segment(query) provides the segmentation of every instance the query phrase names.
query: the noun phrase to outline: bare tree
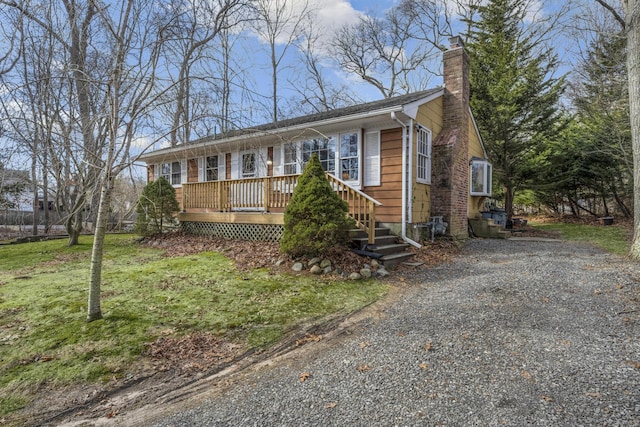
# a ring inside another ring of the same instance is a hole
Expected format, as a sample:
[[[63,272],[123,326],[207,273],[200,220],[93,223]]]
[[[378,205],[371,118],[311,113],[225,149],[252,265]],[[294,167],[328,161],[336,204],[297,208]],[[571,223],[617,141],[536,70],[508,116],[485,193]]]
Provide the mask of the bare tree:
[[[22,26],[23,17],[21,11],[11,8],[0,8],[0,77],[12,70],[19,60],[21,40],[23,35]]]
[[[298,73],[298,79],[289,81],[291,87],[293,87],[299,96],[299,100],[295,104],[294,109],[299,114],[301,109],[310,114],[334,109],[355,104],[361,101],[346,84],[335,84],[328,76],[327,64],[330,64],[329,53],[323,45],[323,37],[328,30],[317,25],[317,21],[312,13],[308,17],[297,45],[298,50],[302,58],[306,73]]]
[[[290,47],[298,40],[301,34],[305,17],[309,12],[308,2],[295,2],[291,0],[256,0],[254,4],[256,17],[254,24],[254,29],[262,41],[267,44],[269,50],[272,92],[271,97],[271,114],[273,122],[277,124],[279,115],[278,108],[278,74],[282,61]]]
[[[427,88],[429,78],[437,73],[430,69],[429,59],[440,52],[437,43],[425,43],[416,37],[423,37],[429,29],[421,27],[426,23],[420,14],[406,4],[402,4],[389,10],[382,18],[363,16],[353,25],[348,25],[339,30],[334,40],[334,55],[343,70],[356,75],[375,87],[384,98]]]
[[[169,23],[165,28],[163,36],[167,40],[164,44],[164,52],[167,64],[167,73],[171,79],[171,83],[174,88],[170,93],[173,107],[169,140],[172,146],[190,141],[193,122],[199,119],[197,112],[192,111],[194,107],[204,106],[208,103],[198,103],[198,97],[211,91],[211,80],[203,72],[193,74],[200,62],[210,59],[205,53],[214,39],[223,33],[228,34],[229,30],[241,21],[239,12],[246,6],[245,0],[219,0],[203,2],[187,0],[165,4],[165,15],[170,17]],[[199,93],[195,93],[196,82],[205,83],[205,87]],[[201,116],[207,116],[206,110]],[[175,68],[177,72],[171,72]]]

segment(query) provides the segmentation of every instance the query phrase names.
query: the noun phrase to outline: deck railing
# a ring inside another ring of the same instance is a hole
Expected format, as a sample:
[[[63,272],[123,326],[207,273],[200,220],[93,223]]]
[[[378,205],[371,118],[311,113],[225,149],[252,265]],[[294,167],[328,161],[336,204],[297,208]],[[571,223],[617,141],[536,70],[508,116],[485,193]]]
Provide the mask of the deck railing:
[[[193,209],[204,209],[223,212],[284,210],[289,202],[300,175],[281,176],[189,183],[182,184],[182,209],[186,211]],[[348,203],[349,207],[348,215],[355,220],[358,227],[368,233],[369,243],[373,244],[375,237],[375,208],[381,204],[372,198],[332,175],[327,174],[330,183],[339,196]]]

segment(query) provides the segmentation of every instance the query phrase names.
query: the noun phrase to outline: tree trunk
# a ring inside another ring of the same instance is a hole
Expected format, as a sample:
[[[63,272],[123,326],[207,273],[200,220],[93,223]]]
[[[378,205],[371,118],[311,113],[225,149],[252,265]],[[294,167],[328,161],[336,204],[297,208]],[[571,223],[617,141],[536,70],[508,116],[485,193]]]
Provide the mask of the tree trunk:
[[[101,277],[105,235],[108,221],[110,201],[113,187],[113,180],[110,171],[105,171],[105,176],[101,188],[97,217],[95,225],[91,260],[90,283],[88,303],[88,307],[87,322],[91,322],[102,318],[101,303]]]
[[[65,224],[66,229],[69,236],[67,246],[72,246],[77,245],[80,233],[82,226],[82,212],[77,212],[70,215]]]
[[[37,237],[38,233],[39,213],[38,185],[37,174],[37,159],[34,147],[34,152],[32,157],[31,174],[32,183],[33,199],[32,208],[33,206],[32,227],[32,235]],[[34,140],[34,144],[36,143]]]
[[[634,235],[630,251],[630,255],[632,259],[640,260],[640,0],[627,0],[623,2],[626,8],[626,24],[625,26],[627,38],[626,44],[627,48],[627,64],[629,88],[629,95],[634,171]]]
[[[504,187],[505,207],[506,219],[510,221],[513,217],[513,207],[514,195],[514,191],[513,187],[506,185]]]

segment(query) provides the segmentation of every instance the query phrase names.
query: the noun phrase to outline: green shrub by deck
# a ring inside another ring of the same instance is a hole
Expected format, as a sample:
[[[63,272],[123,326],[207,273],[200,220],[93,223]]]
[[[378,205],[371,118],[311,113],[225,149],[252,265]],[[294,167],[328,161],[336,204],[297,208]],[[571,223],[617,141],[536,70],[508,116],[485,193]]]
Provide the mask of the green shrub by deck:
[[[163,177],[159,177],[158,179],[148,183],[144,188],[136,209],[137,216],[136,223],[136,232],[141,235],[146,236],[163,232],[167,226],[172,226],[176,224],[175,214],[179,211],[179,206],[173,186]]]
[[[345,245],[348,241],[348,230],[354,226],[352,219],[347,217],[348,209],[348,204],[340,198],[332,188],[323,170],[317,155],[314,153],[307,164],[294,190],[292,198],[284,213],[284,230],[280,245],[281,251],[294,257],[307,256],[320,256],[334,246]]]

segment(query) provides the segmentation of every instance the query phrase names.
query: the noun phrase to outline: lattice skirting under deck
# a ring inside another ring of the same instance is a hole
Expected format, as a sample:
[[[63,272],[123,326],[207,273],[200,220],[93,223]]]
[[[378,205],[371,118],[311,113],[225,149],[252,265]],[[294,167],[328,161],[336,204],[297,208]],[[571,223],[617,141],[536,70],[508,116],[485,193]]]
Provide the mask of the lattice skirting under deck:
[[[271,241],[276,242],[281,239],[283,232],[283,226],[271,224],[250,224],[228,223],[190,222],[181,222],[181,228],[183,232],[195,235],[204,235],[242,240],[265,241]]]

